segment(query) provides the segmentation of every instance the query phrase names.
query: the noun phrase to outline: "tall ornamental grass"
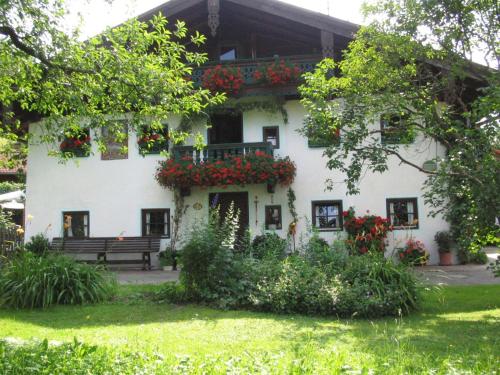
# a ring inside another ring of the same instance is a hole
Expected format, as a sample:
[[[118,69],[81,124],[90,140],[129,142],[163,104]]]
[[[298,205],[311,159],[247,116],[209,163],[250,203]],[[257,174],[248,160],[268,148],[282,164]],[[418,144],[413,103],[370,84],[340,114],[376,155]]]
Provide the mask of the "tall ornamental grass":
[[[116,281],[101,268],[79,263],[73,259],[59,254],[51,254],[40,256],[30,252],[22,251],[8,261],[0,270],[0,306],[16,308],[44,308],[58,304],[72,304],[70,305],[101,302],[111,297],[115,291]]]

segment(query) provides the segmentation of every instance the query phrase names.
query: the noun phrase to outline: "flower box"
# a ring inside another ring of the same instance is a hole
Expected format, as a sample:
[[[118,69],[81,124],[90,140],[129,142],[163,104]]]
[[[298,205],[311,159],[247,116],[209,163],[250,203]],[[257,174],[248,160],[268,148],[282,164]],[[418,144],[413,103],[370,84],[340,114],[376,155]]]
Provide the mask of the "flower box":
[[[90,155],[90,146],[91,138],[88,130],[86,130],[81,132],[81,134],[74,136],[70,136],[66,137],[60,144],[59,148],[62,154],[65,155],[77,157],[86,157]]]
[[[222,160],[208,160],[195,163],[191,157],[185,156],[179,160],[171,159],[160,162],[156,175],[157,181],[163,186],[170,189],[197,186],[201,187],[258,184],[264,183],[274,186],[279,183],[284,186],[290,185],[293,181],[296,171],[295,165],[288,157],[278,158],[260,151],[243,155],[229,155]]]

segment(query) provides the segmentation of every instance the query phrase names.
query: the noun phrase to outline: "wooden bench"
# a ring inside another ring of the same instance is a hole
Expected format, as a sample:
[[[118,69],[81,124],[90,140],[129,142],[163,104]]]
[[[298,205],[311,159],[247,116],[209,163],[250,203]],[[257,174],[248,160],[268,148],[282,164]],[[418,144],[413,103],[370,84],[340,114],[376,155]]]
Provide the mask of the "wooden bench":
[[[73,254],[96,254],[96,260],[84,260],[90,263],[117,264],[142,264],[144,270],[151,270],[151,253],[159,253],[161,237],[93,237],[89,238],[52,238],[51,250],[56,251]],[[108,256],[114,254],[141,254],[141,259],[108,259]]]

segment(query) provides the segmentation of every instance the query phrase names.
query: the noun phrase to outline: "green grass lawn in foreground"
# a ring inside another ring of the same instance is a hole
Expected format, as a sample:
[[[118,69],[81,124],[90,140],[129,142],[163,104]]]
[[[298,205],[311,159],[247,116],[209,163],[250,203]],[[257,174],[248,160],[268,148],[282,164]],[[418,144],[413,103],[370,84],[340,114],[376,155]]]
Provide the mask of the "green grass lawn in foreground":
[[[196,306],[174,306],[142,302],[134,295],[156,288],[152,286],[121,287],[121,302],[79,307],[57,307],[44,310],[0,310],[0,338],[7,337],[26,339],[36,338],[71,342],[74,337],[86,343],[109,347],[119,351],[160,352],[168,362],[177,363],[187,357],[194,368],[208,361],[218,361],[222,364],[245,368],[246,364],[261,363],[264,370],[274,373],[350,373],[352,369],[387,374],[412,373],[484,373],[497,374],[500,367],[500,285],[449,287],[425,292],[421,310],[401,319],[355,320],[278,315],[240,311],[222,311]]]

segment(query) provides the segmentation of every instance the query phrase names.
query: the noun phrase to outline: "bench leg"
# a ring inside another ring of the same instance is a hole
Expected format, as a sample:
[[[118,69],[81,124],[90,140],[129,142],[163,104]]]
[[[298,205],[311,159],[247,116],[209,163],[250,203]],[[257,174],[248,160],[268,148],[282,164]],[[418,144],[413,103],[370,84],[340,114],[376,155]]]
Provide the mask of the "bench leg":
[[[146,270],[147,269],[146,266],[146,253],[143,252],[142,255],[142,261],[143,265],[142,270]]]
[[[151,262],[151,253],[147,253],[148,265],[148,269],[150,270],[152,269]]]

